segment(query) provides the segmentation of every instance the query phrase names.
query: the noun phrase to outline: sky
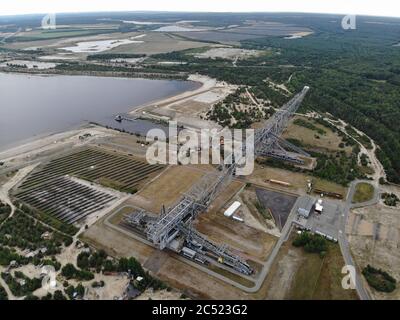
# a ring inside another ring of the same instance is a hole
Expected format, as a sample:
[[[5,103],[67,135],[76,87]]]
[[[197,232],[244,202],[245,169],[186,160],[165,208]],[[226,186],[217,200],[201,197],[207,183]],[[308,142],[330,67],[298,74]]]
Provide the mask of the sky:
[[[298,12],[331,13],[368,15],[391,16],[400,17],[400,0],[0,0],[0,15],[9,15],[39,13],[84,12],[115,11],[185,11],[190,12],[194,11],[199,12]]]

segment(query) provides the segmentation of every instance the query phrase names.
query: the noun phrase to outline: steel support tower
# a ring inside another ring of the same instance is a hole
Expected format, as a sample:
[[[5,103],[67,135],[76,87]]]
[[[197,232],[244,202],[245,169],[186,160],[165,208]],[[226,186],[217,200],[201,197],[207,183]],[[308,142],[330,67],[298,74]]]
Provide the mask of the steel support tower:
[[[154,214],[148,213],[142,210],[132,213],[126,217],[125,222],[135,226],[142,226],[147,239],[161,250],[167,248],[172,241],[179,236],[183,236],[187,242],[195,243],[218,256],[221,261],[241,273],[250,275],[253,271],[244,259],[232,253],[226,246],[216,245],[197,232],[190,224],[199,213],[206,211],[221,189],[230,182],[241,159],[235,159],[231,165],[221,166],[219,171],[209,173],[204,176],[171,208],[162,211],[158,219],[154,219]],[[256,155],[270,157],[299,164],[303,163],[299,155],[309,156],[303,150],[280,138],[290,119],[300,106],[309,89],[307,86],[302,91],[296,95],[270,118],[266,122],[264,127],[255,131],[254,136],[254,150]],[[243,152],[247,152],[244,145]]]

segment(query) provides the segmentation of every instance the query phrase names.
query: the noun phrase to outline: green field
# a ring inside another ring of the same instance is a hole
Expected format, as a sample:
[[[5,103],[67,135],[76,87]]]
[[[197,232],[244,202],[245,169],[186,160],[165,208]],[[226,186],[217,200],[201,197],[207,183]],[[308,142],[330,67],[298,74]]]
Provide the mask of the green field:
[[[374,194],[374,188],[371,184],[365,183],[361,183],[357,184],[355,193],[352,200],[352,203],[362,203],[368,201],[372,199]]]
[[[357,293],[353,290],[346,290],[342,288],[341,281],[344,275],[340,272],[344,266],[344,262],[338,245],[330,243],[327,255],[322,260],[318,254],[305,254],[305,259],[295,274],[289,294],[288,298],[298,300],[354,300],[358,299]]]
[[[103,34],[119,31],[117,30],[119,29],[111,28],[109,29],[76,29],[42,30],[29,32],[19,36],[17,35],[14,37],[9,39],[8,42],[16,42],[35,41],[57,39],[66,38],[70,38],[84,36]]]

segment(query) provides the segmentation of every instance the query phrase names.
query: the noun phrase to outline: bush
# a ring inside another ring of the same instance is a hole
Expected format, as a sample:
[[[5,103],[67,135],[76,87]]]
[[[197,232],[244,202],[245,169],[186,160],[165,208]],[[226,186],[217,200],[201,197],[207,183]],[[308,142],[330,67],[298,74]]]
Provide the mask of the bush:
[[[72,279],[76,279],[82,281],[86,281],[93,280],[95,275],[91,272],[86,270],[80,270],[76,269],[74,265],[70,263],[69,263],[62,268],[61,273],[67,280]]]
[[[66,298],[63,294],[62,291],[58,290],[56,291],[55,292],[53,298],[55,300],[66,300]]]
[[[362,273],[366,279],[369,285],[378,291],[382,292],[386,292],[388,293],[393,292],[396,288],[396,280],[383,270],[374,268],[369,265],[363,269]]]
[[[105,282],[102,280],[98,282],[96,281],[95,280],[92,284],[92,287],[95,288],[103,287],[105,286]]]
[[[382,194],[382,199],[384,199],[384,203],[388,206],[392,206],[396,207],[398,202],[400,201],[400,200],[395,194],[391,193],[392,194],[387,193],[383,193],[385,194]]]
[[[308,232],[303,232],[302,234],[298,235],[292,244],[296,247],[303,247],[306,252],[312,253],[316,253],[320,254],[321,258],[325,256],[328,248],[327,241],[326,239],[319,235],[312,234]]]
[[[4,300],[8,300],[8,296],[5,290],[1,285],[0,288],[0,301]]]

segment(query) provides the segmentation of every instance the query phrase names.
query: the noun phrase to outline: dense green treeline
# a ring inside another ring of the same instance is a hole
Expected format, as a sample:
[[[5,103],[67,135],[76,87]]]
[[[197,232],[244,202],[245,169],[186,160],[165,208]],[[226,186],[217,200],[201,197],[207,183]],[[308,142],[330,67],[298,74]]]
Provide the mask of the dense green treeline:
[[[400,26],[398,19],[358,17],[356,30],[342,30],[340,17],[312,15],[307,20],[303,17],[269,17],[271,21],[282,22],[308,27],[314,30],[314,34],[300,39],[289,40],[278,37],[261,38],[242,41],[242,46],[249,49],[268,50],[275,54],[239,61],[236,68],[229,63],[216,61],[205,64],[193,61],[193,57],[185,58],[185,52],[168,54],[163,57],[191,62],[187,65],[173,66],[181,71],[198,72],[235,84],[252,86],[252,92],[259,98],[268,98],[274,106],[281,105],[289,98],[267,85],[265,80],[270,79],[278,83],[284,83],[293,93],[299,91],[305,85],[312,87],[303,105],[303,110],[314,110],[331,113],[336,117],[344,120],[374,139],[380,147],[377,154],[385,168],[390,182],[400,183],[400,126],[398,125],[400,117],[400,46],[395,46],[399,42]],[[361,143],[368,145],[367,139]]]

